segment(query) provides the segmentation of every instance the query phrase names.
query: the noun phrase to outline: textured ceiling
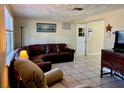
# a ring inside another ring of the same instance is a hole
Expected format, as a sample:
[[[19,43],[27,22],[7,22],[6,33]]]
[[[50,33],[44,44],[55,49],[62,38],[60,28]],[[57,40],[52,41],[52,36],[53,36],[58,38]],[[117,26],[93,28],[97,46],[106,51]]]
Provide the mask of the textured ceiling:
[[[124,8],[124,7],[123,3],[122,5],[118,5],[117,3],[117,5],[107,4],[106,5],[102,4],[12,4],[10,5],[15,15],[16,16],[30,18],[37,18],[48,19],[52,19],[69,20],[75,20],[80,18],[84,18],[85,17],[94,15],[103,13],[113,11],[119,9]],[[76,7],[77,8],[82,8],[85,10],[78,11],[71,10]]]

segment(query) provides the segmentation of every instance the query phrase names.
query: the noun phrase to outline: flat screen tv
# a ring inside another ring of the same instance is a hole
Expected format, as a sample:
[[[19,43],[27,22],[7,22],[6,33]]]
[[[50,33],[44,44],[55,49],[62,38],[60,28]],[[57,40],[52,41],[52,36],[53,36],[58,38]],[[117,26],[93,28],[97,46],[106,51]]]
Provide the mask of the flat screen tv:
[[[120,52],[124,52],[124,31],[116,31],[115,34],[115,39],[114,48],[112,48],[116,51]]]

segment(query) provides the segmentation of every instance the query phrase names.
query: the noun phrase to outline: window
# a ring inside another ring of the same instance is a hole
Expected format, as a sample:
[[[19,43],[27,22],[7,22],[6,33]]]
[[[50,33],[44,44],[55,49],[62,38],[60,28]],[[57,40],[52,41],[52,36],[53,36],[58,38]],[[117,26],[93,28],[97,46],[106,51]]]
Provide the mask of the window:
[[[8,64],[10,57],[11,59],[10,55],[12,55],[13,45],[13,19],[6,7],[4,8],[5,22],[6,36],[6,52],[7,58],[7,62]]]
[[[13,49],[13,32],[11,32],[7,31],[6,34],[6,54],[9,54]]]
[[[4,13],[5,11],[5,22],[6,30],[13,31],[13,19],[6,7],[5,7],[4,11],[5,9]]]

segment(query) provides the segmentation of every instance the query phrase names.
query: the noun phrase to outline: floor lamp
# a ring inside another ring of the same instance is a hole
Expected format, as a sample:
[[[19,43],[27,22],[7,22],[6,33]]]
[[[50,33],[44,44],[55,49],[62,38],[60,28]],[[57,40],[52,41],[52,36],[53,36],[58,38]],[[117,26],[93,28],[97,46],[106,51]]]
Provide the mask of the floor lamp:
[[[21,48],[22,46],[22,36],[23,26],[20,26],[21,30]]]

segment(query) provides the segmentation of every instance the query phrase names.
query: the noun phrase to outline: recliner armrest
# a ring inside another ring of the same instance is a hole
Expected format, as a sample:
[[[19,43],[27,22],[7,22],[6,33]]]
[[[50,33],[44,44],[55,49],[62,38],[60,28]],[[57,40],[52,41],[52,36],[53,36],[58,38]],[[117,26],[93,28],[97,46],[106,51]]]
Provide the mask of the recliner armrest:
[[[58,68],[55,68],[50,71],[45,73],[46,80],[47,82],[48,87],[49,86],[61,80],[62,78],[63,80],[63,74],[62,70]]]
[[[70,52],[75,53],[75,50],[74,49],[66,48],[66,52]]]

